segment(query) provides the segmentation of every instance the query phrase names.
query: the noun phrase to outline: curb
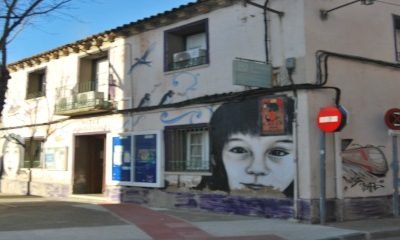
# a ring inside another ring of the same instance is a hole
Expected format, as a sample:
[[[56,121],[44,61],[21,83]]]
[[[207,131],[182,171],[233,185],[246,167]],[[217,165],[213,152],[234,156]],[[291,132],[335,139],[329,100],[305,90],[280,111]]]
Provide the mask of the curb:
[[[367,233],[360,232],[358,233],[352,233],[339,236],[335,237],[332,237],[320,239],[318,240],[364,240],[368,239],[367,237]]]
[[[400,237],[400,229],[390,229],[392,230],[388,230],[372,232],[368,233],[369,237],[368,239],[376,239],[383,238],[396,237]]]
[[[391,230],[387,230],[371,232],[364,232],[347,234],[335,237],[324,238],[318,240],[366,240],[381,239],[395,237],[400,237],[400,229],[393,229]]]

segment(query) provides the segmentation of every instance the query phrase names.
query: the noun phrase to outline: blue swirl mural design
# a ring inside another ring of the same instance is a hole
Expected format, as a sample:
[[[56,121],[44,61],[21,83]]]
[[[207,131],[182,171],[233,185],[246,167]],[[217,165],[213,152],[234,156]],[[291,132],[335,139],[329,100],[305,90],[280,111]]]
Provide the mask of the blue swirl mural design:
[[[187,117],[189,118],[189,123],[191,124],[193,123],[195,118],[200,119],[202,116],[202,111],[190,111],[179,115],[175,117],[169,118],[169,113],[167,112],[162,112],[160,115],[160,119],[162,123],[167,124],[173,124],[177,123]]]
[[[188,87],[185,88],[184,92],[179,92],[179,95],[188,97],[189,99],[188,92],[193,91],[195,91],[198,84],[198,78],[200,75],[201,74],[196,74],[189,72],[182,72],[180,73],[176,73],[173,78],[172,80],[172,84],[174,87],[178,87],[184,84],[189,84]],[[183,79],[181,78],[185,76],[189,77],[187,78],[189,79]]]

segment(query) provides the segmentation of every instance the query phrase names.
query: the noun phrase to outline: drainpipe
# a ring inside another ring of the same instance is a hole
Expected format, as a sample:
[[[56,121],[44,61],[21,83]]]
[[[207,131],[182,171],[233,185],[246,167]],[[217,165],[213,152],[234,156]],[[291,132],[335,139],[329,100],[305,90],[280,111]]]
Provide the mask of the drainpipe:
[[[299,143],[298,139],[298,130],[299,126],[298,121],[298,96],[297,91],[295,88],[293,91],[294,104],[293,107],[293,125],[292,123],[293,129],[292,131],[294,143],[293,145],[295,170],[294,183],[294,198],[294,202],[293,207],[295,212],[294,215],[298,220],[300,218],[299,213],[300,212],[298,208],[299,205],[298,202],[300,194],[299,193],[299,175],[300,177],[299,170],[299,162],[298,164],[299,155],[298,148],[299,150],[298,143]],[[288,74],[288,76],[290,83],[294,86],[293,74],[296,68],[296,63],[295,58],[288,58],[285,63]]]
[[[269,55],[269,47],[268,40],[269,42],[268,36],[269,27],[268,29],[267,9],[267,6],[269,2],[269,0],[266,0],[264,4],[263,13],[264,18],[265,36],[265,51],[266,63],[268,64],[270,62]]]
[[[294,215],[296,219],[298,219],[302,216],[300,216],[299,205],[298,203],[300,194],[299,187],[299,165],[298,158],[299,160],[299,155],[298,148],[299,150],[298,143],[299,143],[298,138],[298,125],[299,127],[298,120],[298,110],[297,112],[298,106],[298,100],[297,95],[294,99],[294,111],[293,126],[294,152],[295,173],[294,180],[294,212],[295,210]]]
[[[267,6],[269,2],[269,0],[266,0],[264,4],[264,5],[259,4],[255,3],[250,0],[245,0],[245,4],[249,4],[258,8],[263,9],[264,20],[265,30],[265,45],[266,59],[266,63],[269,63],[270,59],[269,60],[268,41],[268,26],[267,11],[272,12],[276,14],[280,17],[282,17],[284,16],[284,12],[279,11],[272,9],[268,7]]]
[[[343,221],[344,217],[343,200],[343,192],[342,171],[343,173],[342,160],[341,153],[342,149],[341,144],[341,140],[339,134],[340,133],[334,133],[334,164],[335,172],[334,170],[335,189],[335,193],[337,204],[336,211],[334,212],[338,212],[338,216],[337,217],[339,221]]]
[[[130,107],[133,108],[134,108],[134,83],[133,74],[129,74],[130,92],[131,97],[130,102]],[[132,66],[133,62],[133,58],[132,56],[133,52],[132,51],[133,49],[132,44],[125,42],[124,45],[124,52],[126,52],[125,46],[129,48],[129,66]],[[134,117],[134,113],[130,111],[129,116],[131,122],[129,127],[129,131],[133,131],[133,125],[132,125]],[[127,72],[125,68],[124,70],[124,77]],[[126,130],[124,129],[123,129],[124,131]]]

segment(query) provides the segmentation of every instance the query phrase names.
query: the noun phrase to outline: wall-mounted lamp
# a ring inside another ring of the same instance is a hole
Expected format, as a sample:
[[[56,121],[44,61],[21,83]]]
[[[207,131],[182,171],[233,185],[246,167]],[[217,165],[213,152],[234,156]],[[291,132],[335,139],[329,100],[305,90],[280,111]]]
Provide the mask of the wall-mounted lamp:
[[[327,10],[320,10],[320,16],[322,20],[324,20],[328,18],[328,13],[336,10],[353,4],[359,2],[362,4],[360,5],[372,5],[377,0],[356,0],[342,5],[340,5],[334,8]]]

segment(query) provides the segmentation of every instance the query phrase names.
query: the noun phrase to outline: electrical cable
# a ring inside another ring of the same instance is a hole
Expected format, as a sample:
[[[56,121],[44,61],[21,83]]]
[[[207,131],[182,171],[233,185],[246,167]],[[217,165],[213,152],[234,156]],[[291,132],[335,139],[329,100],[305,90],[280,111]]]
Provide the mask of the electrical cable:
[[[154,106],[137,108],[133,108],[121,110],[118,110],[111,112],[96,113],[90,114],[73,116],[68,118],[58,120],[45,123],[42,123],[0,128],[0,131],[24,128],[27,127],[31,127],[46,126],[64,122],[69,120],[73,120],[85,118],[96,117],[118,114],[135,113],[142,113],[159,109],[174,108],[178,108],[191,105],[202,104],[211,104],[222,103],[230,101],[242,101],[248,98],[258,96],[262,96],[266,94],[271,94],[290,91],[301,90],[328,89],[334,89],[336,92],[336,102],[340,101],[340,89],[333,87],[323,86],[312,84],[298,84],[294,85],[284,86],[279,87],[260,89],[256,89],[226,94],[221,94],[209,96],[204,96],[180,102],[158,106],[159,105]]]
[[[335,57],[337,58],[372,64],[385,67],[400,69],[400,64],[373,59],[352,55],[338,53],[321,50],[317,50],[316,53],[316,64],[317,69],[316,82],[313,84],[308,83],[302,84],[294,84],[290,76],[289,77],[292,84],[288,86],[275,87],[271,88],[250,90],[239,92],[224,94],[219,94],[208,96],[208,95],[176,103],[159,106],[144,107],[127,109],[110,112],[90,114],[81,116],[75,116],[51,122],[11,127],[0,128],[0,131],[29,127],[45,126],[55,124],[69,120],[117,114],[134,113],[140,113],[150,111],[157,109],[173,108],[177,108],[185,106],[200,104],[212,104],[245,99],[251,96],[259,96],[261,95],[288,91],[305,90],[328,89],[334,90],[336,94],[335,102],[338,106],[340,102],[341,92],[340,88],[331,86],[325,86],[328,81],[328,61],[329,57]],[[323,71],[322,68],[322,61],[323,63]]]
[[[329,57],[334,57],[342,59],[356,61],[362,63],[374,64],[379,66],[400,69],[400,64],[396,63],[379,60],[368,58],[352,55],[345,54],[326,51],[322,50],[318,50],[316,53],[317,73],[315,86],[324,86],[328,81],[328,61]],[[335,87],[324,87],[327,88],[331,88],[335,89],[337,95],[335,101],[338,106],[340,99],[340,89]],[[323,71],[321,68],[321,62],[323,62]]]
[[[382,66],[394,68],[399,68],[400,70],[400,64],[398,63],[388,62],[386,61],[373,59],[359,56],[332,52],[321,50],[319,50],[316,52],[324,55],[331,56],[344,59],[352,60],[364,63],[368,63]]]

